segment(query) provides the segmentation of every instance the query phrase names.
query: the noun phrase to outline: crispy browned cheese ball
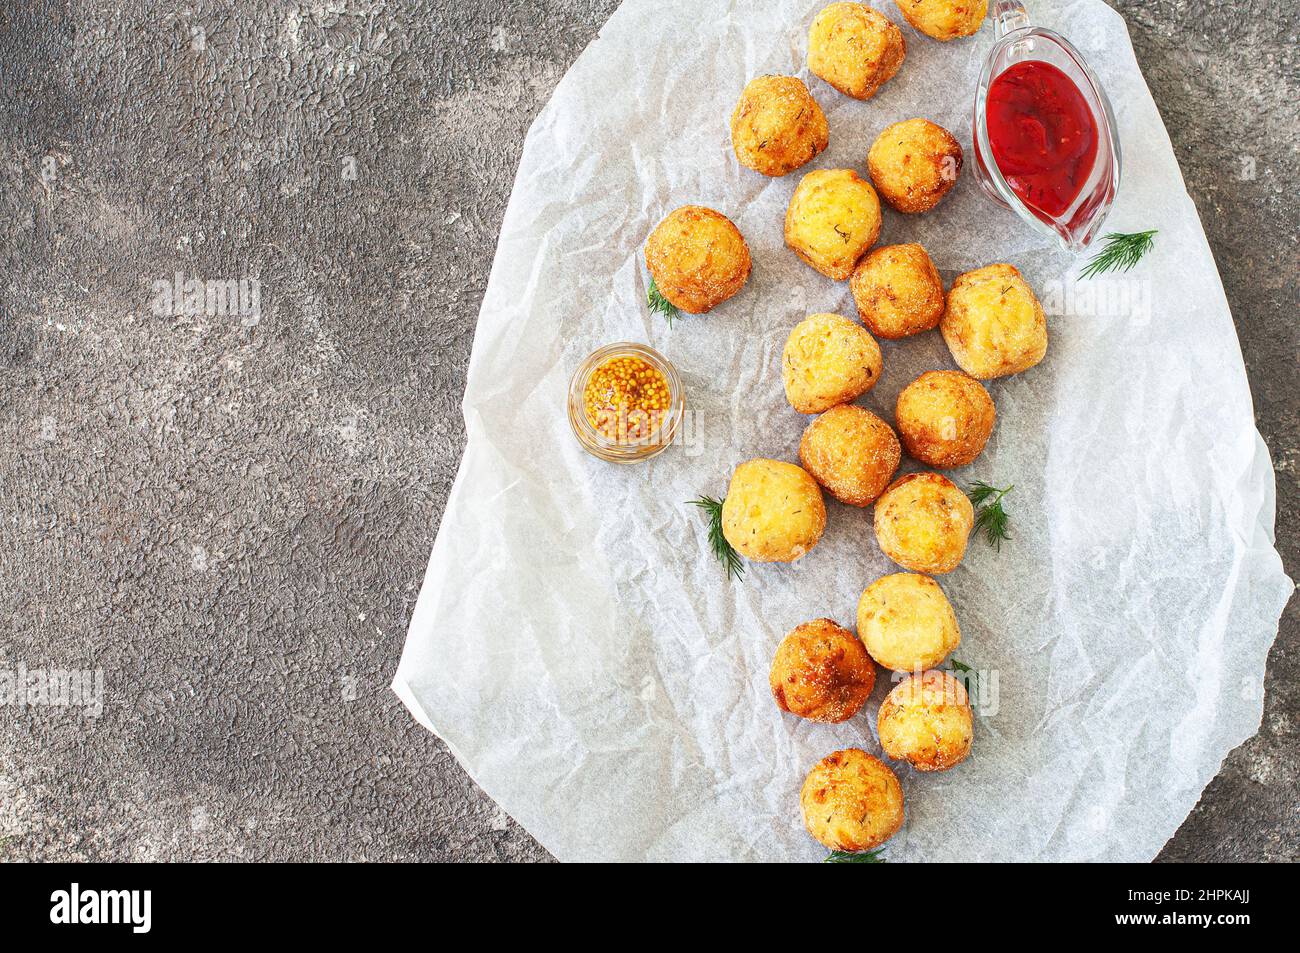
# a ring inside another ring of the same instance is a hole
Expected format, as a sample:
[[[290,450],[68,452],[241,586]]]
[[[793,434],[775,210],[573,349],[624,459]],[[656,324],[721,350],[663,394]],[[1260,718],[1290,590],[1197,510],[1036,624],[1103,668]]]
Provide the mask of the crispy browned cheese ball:
[[[985,447],[995,425],[996,413],[993,401],[985,387],[973,378],[959,371],[932,371],[923,374],[902,390],[896,401],[895,420],[904,447],[911,456],[930,466],[941,469],[965,466],[974,461]]]
[[[835,752],[818,762],[808,774],[800,793],[800,806],[806,828],[813,837],[831,850],[864,851],[880,846],[901,828],[904,818],[904,802],[902,788],[895,774],[885,763],[861,750],[853,748]]]
[[[851,169],[813,170],[804,176],[795,190],[788,207],[785,222],[785,241],[805,262],[823,274],[835,280],[846,280],[861,257],[877,240],[881,224],[880,206],[875,190]]]
[[[963,164],[963,151],[951,133],[927,119],[915,118],[893,124],[882,131],[868,152],[868,169],[872,180],[883,199],[899,212],[916,213],[931,210],[955,184]]]
[[[819,413],[834,406],[852,401],[875,386],[880,377],[883,360],[880,348],[870,334],[856,322],[837,314],[813,314],[796,325],[787,339],[782,356],[782,376],[787,399],[796,411],[807,414]]]
[[[867,587],[860,599],[857,612],[858,634],[872,657],[878,664],[895,671],[912,672],[936,666],[960,644],[960,629],[951,605],[936,581],[927,576],[909,573],[897,573],[882,577]]]
[[[857,637],[831,620],[823,618],[798,626],[783,639],[774,656],[770,671],[770,687],[778,707],[785,711],[817,722],[838,723],[847,720],[858,712],[871,694],[875,680],[875,668],[865,648]]]
[[[1039,363],[1045,355],[1048,342],[1046,315],[1036,295],[1014,266],[1000,262],[962,274],[955,281],[949,292],[946,311],[940,323],[941,333],[955,361],[967,374],[979,379],[990,379],[1021,372]]]
[[[988,0],[894,0],[897,6],[904,17],[915,29],[937,40],[946,41],[972,35],[978,31],[987,13]]]
[[[865,408],[850,404],[833,407],[812,421],[805,430],[800,442],[799,455],[804,468],[838,501],[854,506],[868,506],[887,487],[900,461],[901,449],[898,439],[889,425]]]
[[[934,575],[950,572],[959,564],[966,550],[968,538],[974,523],[973,506],[964,492],[944,476],[934,473],[914,473],[899,478],[884,491],[876,502],[874,525],[878,543],[885,555],[906,569]]]
[[[862,100],[870,99],[880,86],[896,74],[906,56],[906,44],[900,29],[881,13],[862,3],[841,2],[828,5],[814,17],[809,33],[808,50],[808,65],[811,72],[844,94]]]
[[[879,247],[860,260],[851,277],[850,286],[862,322],[876,335],[889,339],[898,339],[932,329],[939,324],[945,305],[944,289],[938,272],[923,246],[914,243]]]
[[[815,480],[800,467],[790,463],[760,458],[741,464],[734,472],[722,510],[723,534],[733,548],[744,557],[757,562],[792,561],[803,555],[817,543],[825,527],[826,513],[821,491]]]
[[[752,80],[743,91],[731,119],[731,132],[733,148],[741,164],[764,175],[775,177],[782,176],[807,163],[826,148],[828,141],[828,125],[824,113],[803,82],[798,77],[769,75]]]
[[[675,210],[662,220],[649,237],[644,252],[647,267],[660,293],[677,308],[692,314],[704,313],[739,292],[750,274],[751,258],[747,243],[735,225],[724,215],[702,206],[684,206]]]
[[[919,771],[941,771],[954,767],[970,754],[973,731],[972,714],[965,686],[951,674],[938,670],[929,670],[920,675],[908,676],[892,689],[879,709],[877,723],[881,746],[889,758],[907,761]]]

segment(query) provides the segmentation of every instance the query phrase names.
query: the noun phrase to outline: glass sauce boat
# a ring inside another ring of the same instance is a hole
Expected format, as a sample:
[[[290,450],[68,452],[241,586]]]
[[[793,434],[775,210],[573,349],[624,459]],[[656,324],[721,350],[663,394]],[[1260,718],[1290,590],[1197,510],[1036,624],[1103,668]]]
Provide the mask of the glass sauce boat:
[[[984,191],[998,203],[1012,210],[1036,231],[1054,238],[1068,251],[1081,252],[1096,238],[1117,194],[1121,173],[1121,155],[1113,112],[1104,90],[1078,50],[1057,32],[1031,25],[1024,7],[1018,0],[995,0],[994,11],[995,41],[979,77],[974,106],[975,173]]]

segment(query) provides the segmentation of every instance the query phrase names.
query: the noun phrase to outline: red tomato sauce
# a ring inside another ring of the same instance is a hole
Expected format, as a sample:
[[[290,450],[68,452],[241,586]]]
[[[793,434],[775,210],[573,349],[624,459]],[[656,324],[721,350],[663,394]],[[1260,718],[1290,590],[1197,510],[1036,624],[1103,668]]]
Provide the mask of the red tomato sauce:
[[[989,89],[986,114],[987,129],[995,163],[1013,190],[1026,204],[1051,217],[1061,216],[1078,196],[1093,169],[1098,147],[1098,129],[1086,99],[1069,77],[1059,69],[1043,61],[1025,61],[1013,65],[996,77]]]

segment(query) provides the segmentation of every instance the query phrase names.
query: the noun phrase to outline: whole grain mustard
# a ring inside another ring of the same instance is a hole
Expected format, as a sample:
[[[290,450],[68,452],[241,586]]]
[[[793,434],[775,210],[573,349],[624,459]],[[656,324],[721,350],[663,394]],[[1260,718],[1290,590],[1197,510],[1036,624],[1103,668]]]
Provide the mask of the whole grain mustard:
[[[663,373],[643,359],[633,356],[611,357],[592,372],[583,394],[585,414],[592,427],[608,439],[622,442],[650,437],[670,406],[669,384]]]

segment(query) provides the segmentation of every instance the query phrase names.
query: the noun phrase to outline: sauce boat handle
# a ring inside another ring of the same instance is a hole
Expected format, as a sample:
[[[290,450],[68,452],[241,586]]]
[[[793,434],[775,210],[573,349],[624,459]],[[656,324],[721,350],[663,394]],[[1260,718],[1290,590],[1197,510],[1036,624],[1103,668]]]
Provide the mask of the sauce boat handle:
[[[996,0],[993,13],[995,40],[1000,40],[1009,33],[1029,26],[1030,22],[1027,12],[1023,4],[1017,0]]]

